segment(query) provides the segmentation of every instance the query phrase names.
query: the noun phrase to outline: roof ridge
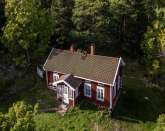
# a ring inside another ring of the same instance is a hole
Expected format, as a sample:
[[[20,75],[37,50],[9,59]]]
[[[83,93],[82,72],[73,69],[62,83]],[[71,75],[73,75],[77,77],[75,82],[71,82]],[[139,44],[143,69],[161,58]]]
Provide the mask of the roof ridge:
[[[61,72],[63,74],[68,74],[76,76],[76,78],[84,79],[84,78],[96,81],[102,83],[100,82],[107,84],[113,83],[114,75],[115,77],[116,68],[118,65],[120,58],[116,57],[103,56],[99,55],[89,55],[85,58],[87,59],[81,59],[81,52],[75,52],[74,55],[69,50],[65,50],[54,48],[53,49],[50,53],[48,58],[44,65],[44,70],[51,71]],[[69,77],[65,80],[72,78],[73,77]],[[63,79],[64,81],[64,76]]]
[[[87,57],[89,57],[90,55],[90,57],[94,56],[99,57],[109,58],[120,59],[120,57],[109,56],[99,55],[91,55],[88,53],[87,52]],[[58,49],[60,48],[54,48],[55,50],[64,51],[69,54],[74,54],[72,55],[77,54],[83,54],[83,53],[75,51],[76,52],[72,53],[68,50]]]

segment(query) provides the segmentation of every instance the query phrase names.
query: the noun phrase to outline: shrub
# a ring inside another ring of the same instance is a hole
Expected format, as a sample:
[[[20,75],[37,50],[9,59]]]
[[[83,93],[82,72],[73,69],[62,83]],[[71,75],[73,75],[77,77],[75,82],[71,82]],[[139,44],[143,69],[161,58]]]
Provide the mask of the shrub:
[[[156,129],[155,127],[154,131],[165,131],[165,114],[162,114],[162,116],[161,114],[157,120]]]
[[[0,130],[5,131],[34,131],[35,127],[34,116],[37,112],[38,105],[35,105],[33,108],[31,105],[24,103],[26,102],[21,101],[20,102],[14,103],[12,107],[9,109],[8,113],[4,114],[1,113],[0,116]]]

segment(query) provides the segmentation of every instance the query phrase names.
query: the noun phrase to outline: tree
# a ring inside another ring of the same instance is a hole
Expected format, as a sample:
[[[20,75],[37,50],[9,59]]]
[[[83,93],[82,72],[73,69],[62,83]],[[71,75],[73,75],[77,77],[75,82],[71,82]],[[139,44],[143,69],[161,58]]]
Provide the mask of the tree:
[[[111,40],[110,35],[109,25],[110,23],[110,17],[111,15],[109,11],[109,3],[107,0],[103,1],[97,0],[75,0],[75,4],[74,6],[72,20],[75,28],[72,30],[71,34],[73,38],[73,39],[78,40],[83,42],[81,43],[86,43],[93,42],[102,43],[102,44],[110,41]]]
[[[15,103],[14,103],[12,107],[8,109],[10,110],[7,112],[9,113],[5,114],[0,113],[0,130],[5,131],[34,131],[35,127],[34,117],[36,114],[38,109],[38,105],[35,105],[35,107],[33,107],[30,105],[29,105],[22,101],[19,102]]]
[[[71,30],[73,27],[71,19],[72,15],[73,1],[74,0],[52,0],[51,9],[51,13],[54,25],[54,29],[53,31],[54,33],[52,39],[53,44],[56,43],[60,45],[64,44],[64,43],[66,44],[71,42],[71,39],[69,35]]]
[[[0,37],[2,33],[1,31],[1,27],[2,28],[5,22],[4,9],[4,0],[1,0],[0,3]]]
[[[163,114],[159,115],[159,118],[157,119],[156,128],[155,127],[154,131],[165,131],[165,114]]]
[[[4,44],[8,49],[13,61],[18,65],[23,66],[28,64],[37,63],[38,60],[42,60],[39,58],[41,58],[47,49],[52,32],[52,24],[51,17],[48,10],[41,8],[41,4],[40,0],[6,0],[5,7],[6,24],[4,28],[3,33],[2,41]]]
[[[158,15],[157,13],[157,19],[154,20],[148,28],[145,34],[144,33],[144,38],[141,45],[144,55],[144,59],[146,64],[151,65],[153,60],[158,58],[164,51],[165,53],[165,8],[163,9],[161,9],[161,13],[160,11]],[[159,16],[160,18],[159,14],[161,14],[162,17],[162,14],[164,18],[160,17],[162,18],[160,20]]]
[[[0,38],[1,40],[2,33],[2,29],[4,25],[5,21],[4,7],[4,0],[1,0],[0,3]],[[0,50],[1,52],[4,48],[0,40]]]

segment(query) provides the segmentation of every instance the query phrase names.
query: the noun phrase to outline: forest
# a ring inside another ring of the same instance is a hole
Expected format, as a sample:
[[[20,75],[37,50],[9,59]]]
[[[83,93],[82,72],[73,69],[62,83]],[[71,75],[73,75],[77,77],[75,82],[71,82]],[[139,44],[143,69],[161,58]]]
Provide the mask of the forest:
[[[141,67],[139,70],[143,70],[142,77],[146,78],[147,83],[155,87],[163,87],[165,90],[165,11],[165,0],[1,0],[0,3],[0,96],[8,91],[8,86],[12,85],[11,79],[5,79],[6,72],[3,70],[12,69],[18,70],[15,74],[20,76],[25,74],[25,70],[28,72],[34,72],[34,71],[38,65],[43,65],[52,47],[64,49],[68,49],[71,44],[74,44],[77,50],[84,51],[88,51],[88,48],[91,43],[96,43],[96,54],[110,56],[122,57],[126,62],[134,62]],[[12,131],[23,130],[34,130],[34,119],[31,124],[32,116],[37,112],[32,107],[21,102],[13,105],[10,109],[8,113],[5,111],[6,115],[0,114],[0,129],[5,130],[11,129]],[[18,115],[19,120],[15,120],[16,124],[9,124],[12,119],[16,119],[12,113],[15,109],[16,115],[19,111],[25,112],[25,108],[28,112],[23,115],[24,119],[22,121]],[[165,127],[160,124],[161,122],[165,124],[165,116],[161,116],[158,120],[158,125],[155,129],[156,131],[160,130],[165,131]],[[22,127],[19,125],[21,122],[30,124]],[[137,70],[131,66],[132,71]],[[14,80],[16,76],[13,76],[12,80]],[[20,108],[24,106],[24,110]]]

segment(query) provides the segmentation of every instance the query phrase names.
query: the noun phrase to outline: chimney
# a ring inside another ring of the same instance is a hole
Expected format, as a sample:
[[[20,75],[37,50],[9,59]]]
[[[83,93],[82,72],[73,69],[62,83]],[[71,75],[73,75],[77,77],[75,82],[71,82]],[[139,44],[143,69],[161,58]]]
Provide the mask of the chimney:
[[[74,53],[74,44],[71,44],[70,47],[70,52],[73,53]]]
[[[95,55],[95,43],[92,43],[90,46],[90,55]]]

